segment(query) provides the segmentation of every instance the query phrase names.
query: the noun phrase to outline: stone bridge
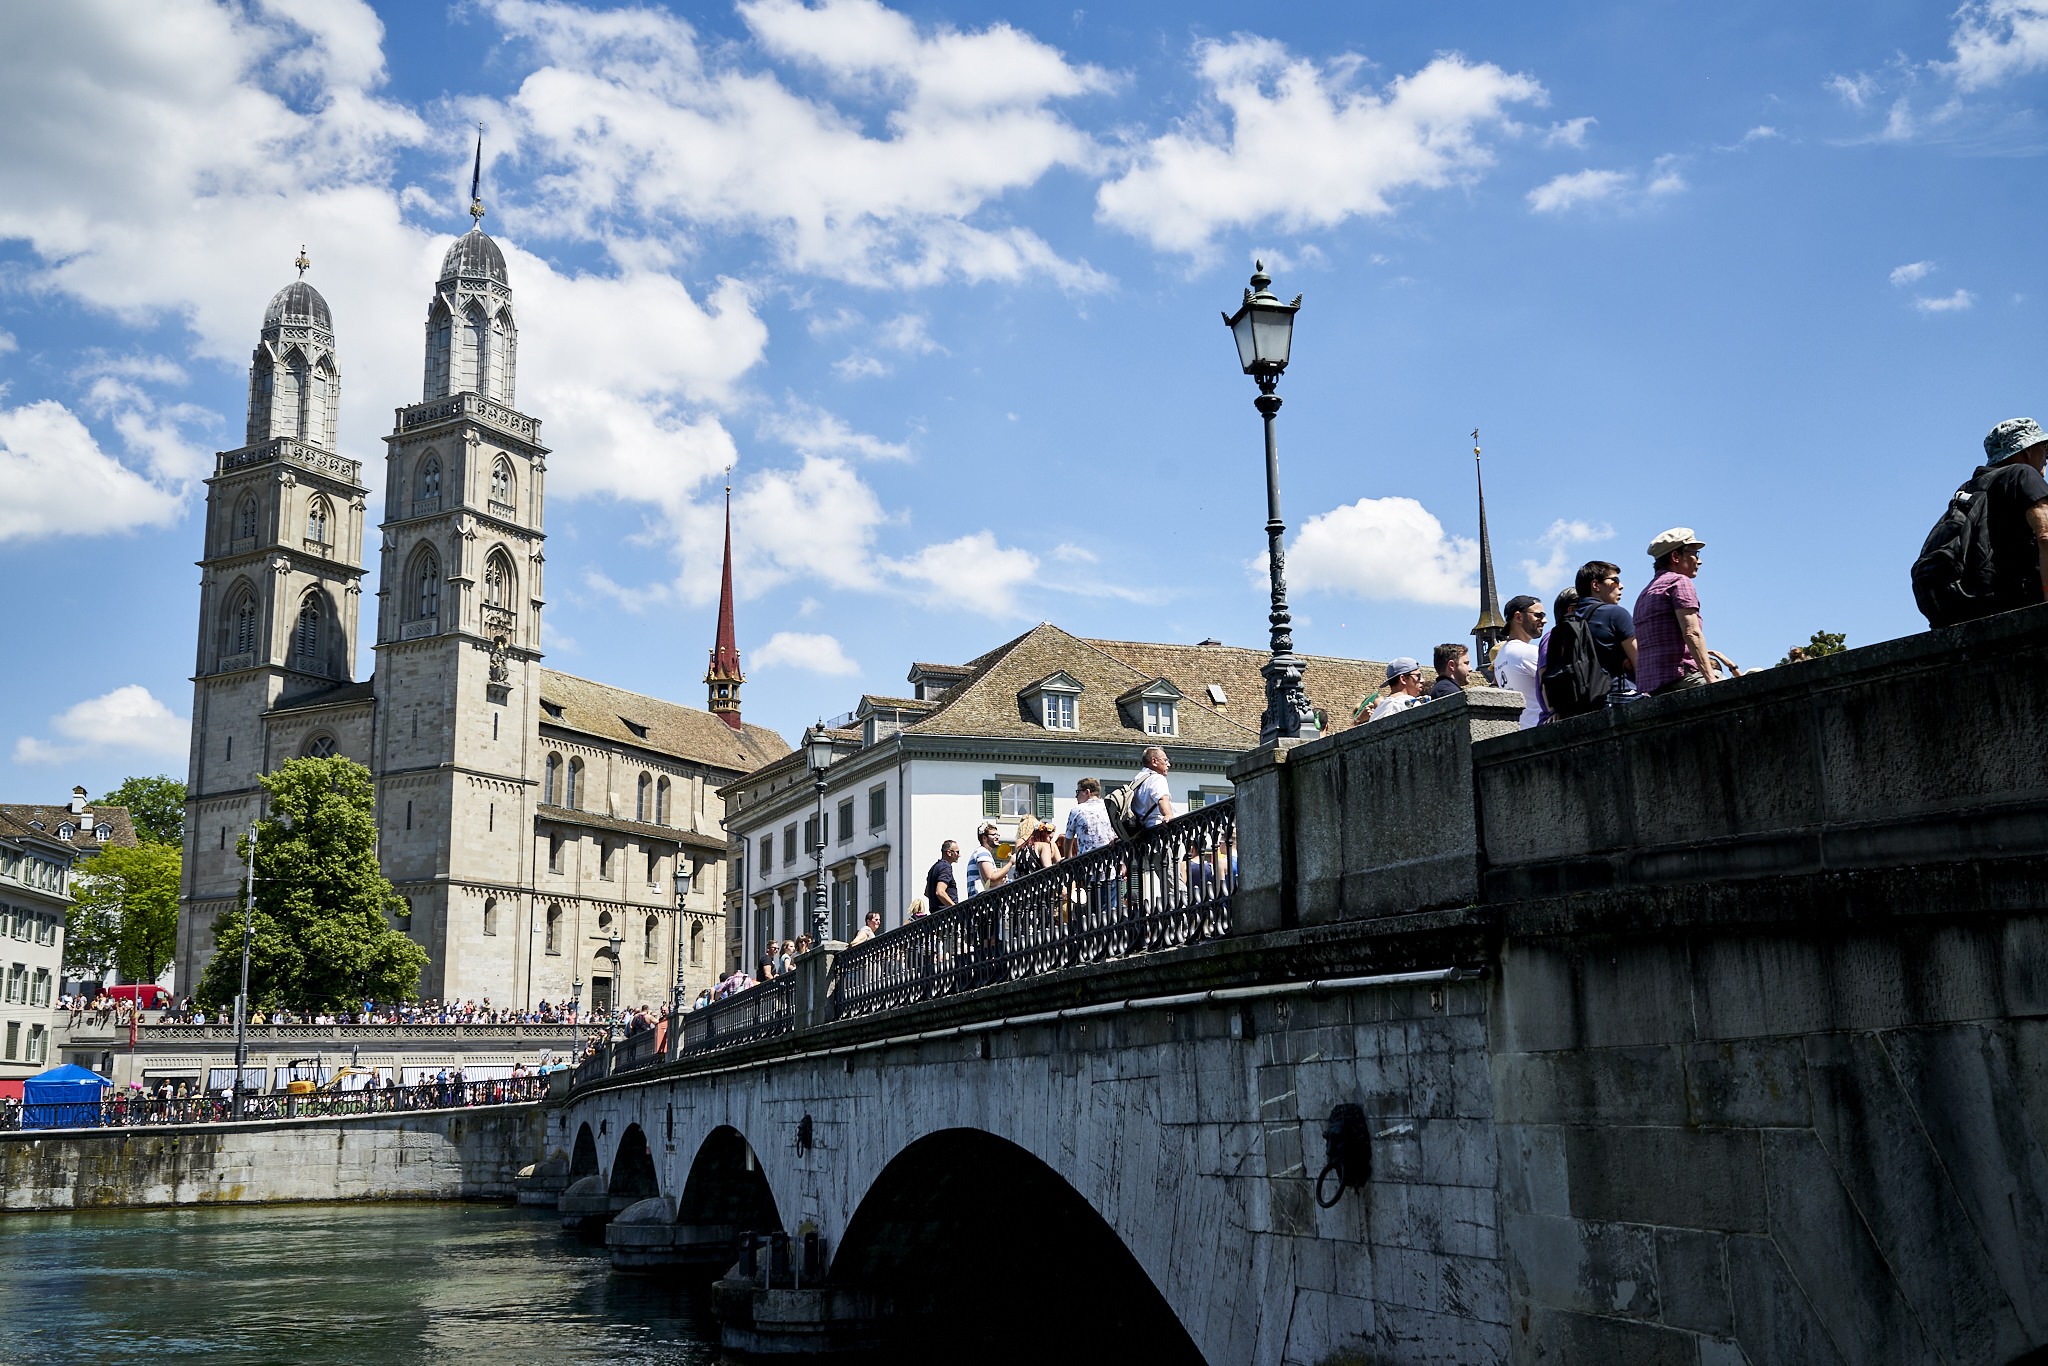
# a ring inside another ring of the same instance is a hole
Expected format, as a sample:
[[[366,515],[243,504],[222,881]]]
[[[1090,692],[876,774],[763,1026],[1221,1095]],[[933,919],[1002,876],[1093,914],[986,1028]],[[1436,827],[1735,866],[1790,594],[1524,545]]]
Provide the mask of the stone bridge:
[[[729,1345],[847,1347],[878,1340],[1129,1361],[1282,1362],[2012,1363],[2048,1359],[2048,740],[2038,714],[2048,662],[2048,606],[1526,732],[1514,730],[1515,699],[1482,690],[1292,749],[1249,755],[1236,770],[1239,870],[1226,935],[847,1019],[809,1008],[802,1028],[579,1084],[549,1121],[548,1144],[569,1167],[564,1212],[605,1230],[616,1262],[671,1276],[732,1265],[736,1234],[780,1232],[793,1241],[720,1285]],[[1326,1125],[1339,1105],[1359,1106],[1368,1154],[1323,1182]]]

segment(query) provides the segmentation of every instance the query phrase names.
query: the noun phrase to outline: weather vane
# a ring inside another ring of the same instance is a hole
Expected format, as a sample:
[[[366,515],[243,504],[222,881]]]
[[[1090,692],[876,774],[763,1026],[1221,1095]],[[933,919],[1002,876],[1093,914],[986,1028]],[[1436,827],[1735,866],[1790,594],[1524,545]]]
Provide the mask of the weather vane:
[[[297,268],[299,276],[303,278],[311,263],[306,253],[305,247],[302,243],[300,251],[294,263]]]

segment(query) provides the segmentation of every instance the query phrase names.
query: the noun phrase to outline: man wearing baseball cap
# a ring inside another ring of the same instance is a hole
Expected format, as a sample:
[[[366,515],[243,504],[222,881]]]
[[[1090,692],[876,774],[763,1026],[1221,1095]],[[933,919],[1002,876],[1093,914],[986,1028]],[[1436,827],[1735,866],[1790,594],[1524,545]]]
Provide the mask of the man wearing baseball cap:
[[[1386,694],[1374,708],[1369,719],[1375,721],[1394,715],[1420,704],[1422,691],[1421,665],[1415,658],[1400,657],[1387,664]]]
[[[1704,544],[1689,527],[1675,527],[1657,535],[1646,550],[1653,559],[1655,575],[1638,597],[1633,613],[1637,634],[1636,687],[1654,695],[1678,691],[1716,681],[1713,658],[1705,646],[1701,606],[1692,581],[1699,571]]]
[[[1986,465],[1978,468],[1973,483],[1988,496],[1986,512],[1991,561],[1984,600],[1985,615],[2041,603],[2048,580],[2048,479],[2044,479],[2044,464],[2048,464],[2048,435],[2031,417],[2000,421],[1985,438]]]

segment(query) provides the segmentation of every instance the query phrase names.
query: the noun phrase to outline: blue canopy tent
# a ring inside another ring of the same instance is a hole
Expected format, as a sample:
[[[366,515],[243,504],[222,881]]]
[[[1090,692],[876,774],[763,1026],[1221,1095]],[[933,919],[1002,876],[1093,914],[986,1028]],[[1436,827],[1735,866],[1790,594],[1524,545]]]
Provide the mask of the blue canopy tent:
[[[112,1082],[99,1074],[82,1067],[66,1064],[27,1078],[24,1083],[23,1128],[54,1128],[95,1127],[100,1124],[100,1103]]]

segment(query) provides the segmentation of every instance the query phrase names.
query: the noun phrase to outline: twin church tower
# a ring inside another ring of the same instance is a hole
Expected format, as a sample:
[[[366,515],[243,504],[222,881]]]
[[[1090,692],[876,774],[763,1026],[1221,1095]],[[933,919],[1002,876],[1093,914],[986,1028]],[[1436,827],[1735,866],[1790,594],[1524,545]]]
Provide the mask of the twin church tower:
[[[337,453],[341,367],[330,306],[302,276],[270,300],[252,361],[245,445],[217,456],[206,507],[176,991],[195,991],[222,912],[235,909],[245,870],[234,844],[264,807],[258,776],[297,756],[343,754],[369,766],[377,787],[380,863],[404,899],[393,920],[430,954],[421,996],[520,1008],[580,993],[584,1005],[662,1005],[679,986],[691,995],[726,969],[724,836],[718,788],[788,750],[777,734],[742,722],[733,623],[729,511],[722,597],[703,711],[542,668],[544,497],[548,454],[536,420],[516,408],[518,325],[504,254],[479,225],[448,249],[427,313],[422,401],[399,409],[387,445],[374,626],[375,673],[356,682],[369,493],[357,462]]]

